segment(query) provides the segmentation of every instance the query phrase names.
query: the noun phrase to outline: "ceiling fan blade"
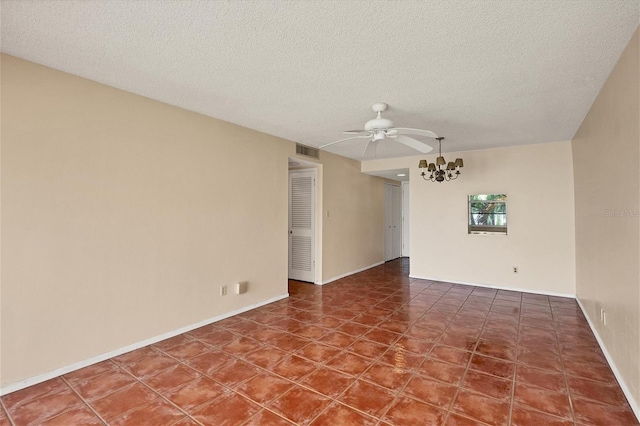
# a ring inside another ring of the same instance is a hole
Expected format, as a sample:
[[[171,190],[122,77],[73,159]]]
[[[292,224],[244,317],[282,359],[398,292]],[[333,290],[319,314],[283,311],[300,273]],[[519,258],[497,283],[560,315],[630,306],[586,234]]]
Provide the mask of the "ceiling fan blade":
[[[348,134],[364,134],[364,133],[368,134],[369,132],[366,130],[346,130],[348,131],[343,131],[343,133]]]
[[[434,139],[438,137],[434,132],[428,130],[409,128],[393,128],[396,130],[400,133],[403,134],[410,134],[426,136]]]
[[[394,139],[401,143],[410,147],[422,153],[427,153],[433,150],[433,148],[425,143],[409,137],[403,135],[399,135]]]
[[[366,145],[362,155],[362,159],[365,159],[369,157],[374,158],[375,158],[377,149],[377,141],[371,140]]]
[[[344,139],[336,141],[320,146],[319,149],[322,149],[329,146],[342,142],[353,139],[362,138],[369,138],[369,136],[368,135],[365,135],[361,136],[354,136]]]

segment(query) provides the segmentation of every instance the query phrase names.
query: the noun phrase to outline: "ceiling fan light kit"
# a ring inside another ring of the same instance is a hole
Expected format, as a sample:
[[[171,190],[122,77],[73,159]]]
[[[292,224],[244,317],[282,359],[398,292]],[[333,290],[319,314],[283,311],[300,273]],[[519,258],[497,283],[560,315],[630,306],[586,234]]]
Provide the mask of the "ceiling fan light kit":
[[[427,160],[419,160],[419,169],[426,169],[431,174],[427,176],[427,174],[424,170],[420,173],[423,179],[433,182],[439,182],[455,180],[461,174],[460,169],[464,166],[463,159],[457,157],[455,161],[447,163],[441,152],[441,143],[444,137],[436,137],[439,143],[439,155],[437,158],[435,163],[428,163]]]

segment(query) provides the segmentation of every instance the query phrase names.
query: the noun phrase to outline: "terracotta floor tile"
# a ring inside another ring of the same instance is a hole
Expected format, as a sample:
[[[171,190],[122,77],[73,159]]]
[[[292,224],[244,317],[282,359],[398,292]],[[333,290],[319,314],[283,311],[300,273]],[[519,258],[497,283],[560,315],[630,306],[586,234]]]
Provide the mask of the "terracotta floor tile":
[[[41,423],[42,426],[60,426],[81,425],[85,426],[100,425],[104,424],[100,418],[92,411],[84,405],[80,406],[80,407],[66,411]],[[7,419],[6,425],[10,425]]]
[[[573,404],[575,413],[575,417],[578,424],[589,425],[619,425],[632,426],[640,424],[628,405],[617,407],[612,406],[581,399],[574,399]]]
[[[317,339],[328,333],[330,330],[320,327],[312,325],[304,325],[294,330],[293,333],[298,336],[312,340]]]
[[[121,370],[119,371],[107,371],[101,374],[81,381],[75,382],[72,386],[85,400],[92,400],[113,392],[138,381],[128,373]]]
[[[274,411],[280,414],[286,418],[299,425],[307,425],[330,404],[330,399],[315,392],[296,386],[288,392],[283,395],[270,405],[269,409]]]
[[[192,369],[181,364],[180,364],[175,367],[165,370],[159,374],[145,380],[144,381],[147,385],[158,393],[162,394],[182,386],[189,382],[201,377],[201,374]]]
[[[430,355],[431,358],[457,365],[461,366],[465,366],[471,357],[472,353],[463,350],[441,345],[437,345],[431,350]]]
[[[263,324],[259,324],[248,320],[243,320],[245,321],[230,325],[227,329],[237,333],[245,336],[250,333],[254,332],[265,327]],[[296,321],[292,319],[288,320]],[[237,316],[240,317],[240,315]]]
[[[112,358],[111,360],[119,365],[127,364],[129,363],[146,357],[159,355],[159,352],[151,346],[147,346],[126,353],[122,355]]]
[[[392,405],[382,419],[389,424],[394,425],[442,425],[446,416],[446,412],[435,407],[408,397],[401,397]]]
[[[382,386],[393,391],[400,389],[407,383],[412,375],[412,373],[404,369],[381,363],[376,363],[367,369],[361,376],[361,378],[377,385]]]
[[[518,404],[514,404],[512,411],[511,426],[527,426],[534,425],[557,426],[572,426],[574,425],[573,421],[556,417],[536,411]]]
[[[252,364],[239,359],[232,359],[217,370],[209,374],[209,377],[226,386],[233,387],[250,378],[256,375],[260,370]]]
[[[450,413],[445,424],[447,426],[487,426],[487,424],[482,422],[465,417],[459,414],[454,413]]]
[[[340,349],[344,349],[353,344],[358,339],[353,336],[348,334],[333,331],[328,333],[319,339],[317,339],[317,342],[323,344],[334,347]]]
[[[210,332],[202,336],[196,337],[200,341],[218,348],[230,343],[238,338],[239,336],[227,330],[223,330],[217,329]]]
[[[357,409],[373,417],[378,417],[382,415],[394,400],[395,394],[387,389],[361,380],[358,380],[350,386],[338,399],[344,404]]]
[[[365,334],[370,331],[372,327],[348,321],[336,329],[338,332],[347,334],[353,337],[359,337]]]
[[[572,418],[571,409],[569,403],[569,398],[567,394],[562,392],[558,392],[537,388],[531,387],[516,383],[514,399],[515,402],[555,416],[568,419]]]
[[[183,333],[168,339],[163,340],[157,343],[153,344],[154,347],[163,351],[185,343],[187,343],[193,340],[193,336],[189,335],[190,334]]]
[[[205,425],[220,426],[238,426],[246,422],[261,409],[259,406],[248,399],[234,392],[228,391],[213,402],[205,405],[199,408],[192,414],[193,418]]]
[[[201,377],[191,381],[179,388],[166,392],[163,396],[171,401],[186,412],[191,413],[194,409],[208,401],[211,401],[221,396],[225,391],[224,387],[210,379],[205,377]]]
[[[510,406],[509,402],[500,401],[495,399],[462,389],[460,390],[452,407],[452,410],[476,420],[490,424],[501,425],[506,424],[509,416]]]
[[[546,352],[521,352],[516,359],[519,364],[524,364],[531,367],[548,370],[553,370],[559,372],[563,372],[563,364],[561,358],[552,353]]]
[[[158,398],[156,394],[140,383],[136,383],[132,385],[116,391],[96,400],[92,401],[91,405],[101,417],[110,422],[121,416],[129,411],[140,407]]]
[[[261,371],[254,377],[238,386],[235,390],[240,393],[248,397],[255,402],[262,405],[266,405],[286,392],[293,386],[293,383],[289,381],[270,373]]]
[[[67,389],[44,395],[26,402],[21,402],[10,407],[7,407],[8,413],[16,425],[23,425],[39,424],[45,420],[50,419],[64,412],[76,409],[84,406],[82,400],[73,392],[68,388]]]
[[[366,339],[378,343],[386,345],[390,345],[397,341],[401,336],[400,334],[390,331],[377,328],[374,328],[363,337]]]
[[[567,392],[564,374],[553,371],[537,369],[523,365],[518,365],[516,373],[516,383],[524,386],[540,388],[557,392]]]
[[[470,370],[466,373],[461,386],[464,388],[471,391],[503,401],[511,401],[513,382],[511,379],[504,379],[478,372]]]
[[[450,332],[445,332],[439,342],[439,343],[444,345],[469,351],[473,351],[478,343],[479,338],[465,335],[462,335]]]
[[[293,423],[292,423],[280,416],[266,409],[264,409],[256,414],[246,423],[242,426],[293,426]]]
[[[496,341],[484,340],[480,340],[475,350],[479,354],[502,359],[509,361],[515,361],[516,359],[517,352],[514,344],[509,344]]]
[[[145,424],[152,425],[169,425],[183,418],[185,413],[176,408],[165,400],[158,398],[150,403],[133,410],[111,421],[109,425],[118,426],[123,426],[128,425],[133,426],[137,426]]]
[[[110,360],[106,360],[72,372],[68,373],[63,376],[66,381],[71,384],[88,379],[103,373],[110,372],[114,372],[120,370],[120,368]]]
[[[348,351],[352,352],[367,358],[375,359],[386,352],[388,348],[388,346],[366,340],[362,339],[358,340],[348,347]]]
[[[0,426],[12,426],[10,422],[6,416],[4,412],[0,406]]]
[[[214,324],[209,324],[184,333],[187,337],[194,339],[207,335],[214,331],[219,331],[220,329],[219,327]]]
[[[398,368],[408,370],[413,370],[417,369],[424,359],[424,356],[409,352],[402,347],[395,344],[390,346],[388,350],[376,360],[379,362],[385,363]]]
[[[604,365],[597,363],[587,363],[574,361],[569,359],[564,359],[564,365],[567,375],[577,377],[608,383],[617,383],[611,369],[608,365]]]
[[[318,368],[319,365],[305,358],[295,355],[288,355],[283,357],[280,363],[271,369],[275,373],[292,380],[297,380]]]
[[[178,365],[178,362],[172,358],[168,356],[158,354],[140,358],[136,360],[123,365],[124,368],[140,379],[148,378],[159,373],[164,370]]]
[[[432,378],[449,384],[458,385],[461,380],[465,370],[464,367],[454,365],[430,358],[427,358],[419,368],[417,371],[420,375],[428,378]]]
[[[480,372],[508,379],[512,378],[515,368],[515,363],[484,356],[478,354],[474,354],[469,365],[469,368]]]
[[[363,414],[347,406],[338,403],[334,403],[311,423],[312,426],[336,426],[340,425],[359,426],[373,426],[377,424],[377,420]]]
[[[345,391],[356,379],[352,377],[329,368],[321,368],[306,376],[300,383],[332,398],[336,397]]]
[[[570,393],[574,397],[591,400],[595,402],[617,406],[621,406],[627,403],[626,397],[625,396],[617,383],[610,383],[610,384],[574,377],[567,377],[567,381]]]
[[[201,342],[196,340],[188,340],[166,349],[163,350],[166,354],[183,361],[193,357],[199,355],[208,350],[208,346]]]
[[[262,346],[261,342],[245,337],[241,337],[221,347],[222,350],[233,355],[239,356],[245,353],[253,351],[261,347]]]
[[[235,359],[232,356],[221,351],[208,351],[201,355],[190,359],[186,362],[189,366],[201,373],[209,376],[217,371],[221,368]]]
[[[2,400],[8,410],[17,405],[23,405],[36,399],[48,395],[60,392],[69,392],[70,390],[68,385],[61,378],[55,378],[11,393],[2,397]]]
[[[276,341],[277,339],[287,335],[287,333],[283,331],[270,328],[265,328],[253,333],[252,334],[252,338],[258,341],[265,343],[269,343]]]
[[[458,390],[457,386],[448,384],[416,375],[409,382],[403,392],[405,394],[419,400],[440,408],[444,410],[448,410]]]
[[[296,352],[297,354],[306,358],[313,361],[320,363],[325,363],[327,362],[343,351],[340,349],[322,344],[318,343],[311,343]]]
[[[255,350],[247,353],[242,356],[247,361],[260,367],[267,369],[271,369],[275,365],[281,361],[288,353],[279,349],[269,346],[262,346]]]
[[[296,351],[302,348],[310,343],[310,341],[306,339],[301,338],[289,333],[280,337],[269,343],[273,346],[285,351]]]
[[[326,363],[327,366],[351,375],[359,375],[371,365],[371,360],[349,352],[342,352]]]

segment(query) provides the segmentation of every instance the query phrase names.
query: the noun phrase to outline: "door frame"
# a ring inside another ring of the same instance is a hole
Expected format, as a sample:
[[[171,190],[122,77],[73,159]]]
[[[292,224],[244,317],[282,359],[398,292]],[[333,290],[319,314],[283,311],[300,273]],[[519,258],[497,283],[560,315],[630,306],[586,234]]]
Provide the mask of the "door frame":
[[[314,216],[314,242],[313,250],[315,266],[313,284],[322,285],[322,237],[323,217],[322,194],[323,188],[322,184],[323,176],[323,169],[322,164],[309,161],[296,157],[289,157],[289,164],[287,178],[287,188],[289,185],[289,173],[311,171],[315,172],[315,197],[314,201],[315,205]],[[290,192],[288,188],[287,193],[287,277],[289,272],[289,263],[290,245],[289,232],[290,228],[289,219],[289,201]]]

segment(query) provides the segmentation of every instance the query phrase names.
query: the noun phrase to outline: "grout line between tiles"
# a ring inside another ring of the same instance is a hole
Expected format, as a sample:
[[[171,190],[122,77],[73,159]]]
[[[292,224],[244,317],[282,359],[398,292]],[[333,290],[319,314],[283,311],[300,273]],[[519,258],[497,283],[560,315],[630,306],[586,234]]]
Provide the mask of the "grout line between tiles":
[[[65,377],[62,376],[60,377],[64,382],[84,403],[103,423],[104,425],[108,425],[108,423],[93,407],[86,399],[82,397],[76,389],[69,383]],[[62,414],[64,413],[60,413],[58,415]]]

